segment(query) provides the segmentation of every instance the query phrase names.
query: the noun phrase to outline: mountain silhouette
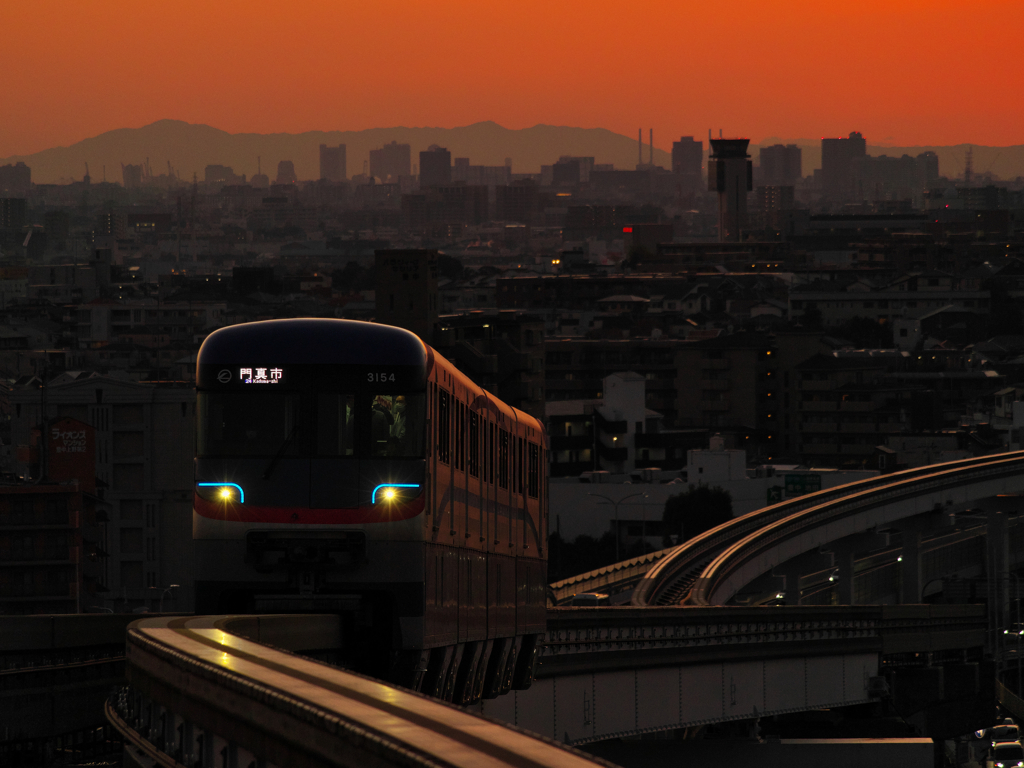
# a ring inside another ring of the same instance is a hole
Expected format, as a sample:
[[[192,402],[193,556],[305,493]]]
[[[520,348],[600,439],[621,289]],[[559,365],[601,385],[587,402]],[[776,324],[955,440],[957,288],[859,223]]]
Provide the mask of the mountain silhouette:
[[[358,131],[312,131],[296,134],[233,134],[205,125],[167,119],[142,127],[112,130],[66,147],[51,148],[29,155],[0,159],[0,164],[24,162],[31,167],[34,183],[63,183],[83,177],[88,162],[92,179],[98,182],[104,169],[108,180],[121,181],[121,163],[142,164],[148,157],[154,174],[166,173],[168,160],[181,179],[190,181],[194,172],[202,179],[206,165],[219,164],[232,167],[235,173],[250,177],[257,172],[257,157],[261,157],[261,170],[273,180],[280,160],[292,160],[299,179],[319,178],[319,144],[346,145],[348,176],[361,173],[371,150],[391,141],[411,144],[412,162],[418,164],[418,153],[433,144],[448,148],[453,157],[468,157],[473,165],[502,165],[510,157],[514,173],[538,173],[542,164],[553,164],[561,155],[594,156],[597,163],[612,163],[618,168],[634,169],[638,155],[637,140],[605,130],[543,125],[513,131],[490,121],[454,128],[407,127],[377,128]],[[655,147],[654,163],[670,168],[670,154]],[[645,142],[642,162],[648,162],[649,148]]]
[[[610,163],[620,169],[634,169],[638,158],[638,140],[605,129],[539,125],[523,129],[507,129],[490,120],[456,128],[410,127],[375,128],[358,131],[312,131],[296,134],[229,133],[207,125],[164,119],[140,128],[115,129],[66,147],[56,147],[31,154],[0,159],[0,165],[22,161],[31,167],[34,183],[65,183],[82,178],[88,162],[93,180],[122,180],[120,164],[141,164],[148,158],[154,174],[166,173],[168,161],[180,178],[189,181],[195,172],[202,180],[207,164],[222,164],[250,178],[257,172],[257,156],[262,159],[262,172],[275,179],[278,161],[292,160],[299,179],[319,178],[319,144],[347,145],[347,175],[360,174],[371,150],[391,141],[411,144],[413,164],[418,163],[418,153],[433,144],[448,148],[453,157],[468,157],[473,165],[503,165],[511,157],[513,173],[537,173],[541,166],[556,162],[561,155],[593,156],[596,163]],[[1006,180],[1024,175],[1024,146],[994,147],[962,144],[953,146],[868,146],[868,155],[914,156],[928,150],[938,153],[942,175],[952,178],[962,175],[966,150],[972,146],[974,174],[991,172]],[[768,138],[749,148],[756,164],[759,146],[795,143],[803,148],[803,174],[810,175],[820,164],[820,140]],[[655,147],[654,164],[671,167],[670,153]],[[650,148],[644,143],[642,162],[648,162]]]

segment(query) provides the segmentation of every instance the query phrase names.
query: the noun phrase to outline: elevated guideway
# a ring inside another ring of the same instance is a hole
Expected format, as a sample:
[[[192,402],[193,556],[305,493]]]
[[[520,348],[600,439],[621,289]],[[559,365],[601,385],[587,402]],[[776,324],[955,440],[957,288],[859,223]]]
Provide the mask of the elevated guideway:
[[[935,473],[935,468],[941,466],[948,470],[965,470],[988,463],[995,457],[987,456],[916,468],[855,482],[808,494],[751,512],[674,547],[661,550],[565,579],[550,585],[556,606],[568,604],[574,594],[597,591],[613,594],[632,593],[632,604],[639,606],[651,604],[674,604],[684,597],[704,567],[722,551],[740,539],[777,520],[799,511],[846,498],[852,494],[889,486],[896,482],[913,481]],[[1024,451],[996,455],[1002,458],[1019,460],[1024,468]],[[657,599],[652,599],[652,592],[658,592]]]
[[[132,624],[127,635],[128,687],[106,704],[107,717],[126,739],[126,764],[169,768],[202,766],[296,768],[319,766],[436,766],[472,768],[506,766],[529,768],[594,765],[597,760],[556,743],[477,716],[441,701],[395,687],[284,650],[328,654],[340,644],[340,623],[336,616],[285,616],[146,619]]]
[[[930,667],[929,692],[968,711],[992,692],[984,687],[994,681],[994,667],[983,659],[989,620],[983,605],[837,606],[551,609],[535,682],[531,688],[481,703],[482,713],[566,743],[577,744],[648,733],[818,709],[864,704],[886,698],[906,680],[916,678],[896,669],[911,657],[916,671],[940,662],[944,667]]]
[[[796,556],[826,547],[831,543],[931,513],[945,514],[955,509],[963,509],[980,498],[1024,495],[1024,452],[1011,452],[918,468],[834,488],[761,509],[717,527],[651,560],[630,596],[634,606],[685,604],[720,605],[735,597],[741,589]],[[590,583],[582,579],[577,586]]]

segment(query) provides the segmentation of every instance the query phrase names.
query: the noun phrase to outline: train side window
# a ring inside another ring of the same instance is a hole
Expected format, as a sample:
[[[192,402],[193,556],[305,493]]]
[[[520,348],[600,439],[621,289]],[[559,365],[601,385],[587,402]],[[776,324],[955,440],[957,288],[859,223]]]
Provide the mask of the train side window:
[[[459,470],[464,470],[465,446],[465,406],[460,400],[454,399],[454,427],[455,431],[454,440],[454,467]]]
[[[507,489],[509,486],[510,435],[508,431],[501,429],[499,433],[498,458],[498,483],[500,488]]]
[[[490,461],[491,451],[491,443],[489,437],[489,422],[485,419],[481,419],[482,433],[482,479],[486,482],[493,482],[493,478]]]
[[[516,478],[517,492],[521,494],[524,493],[524,476],[525,472],[524,455],[524,438],[520,437],[517,440],[516,465]]]
[[[491,476],[489,468],[489,462],[490,450],[488,421],[481,414],[481,477],[484,482],[491,482]]]
[[[354,452],[354,433],[355,413],[354,396],[350,394],[330,392],[318,392],[317,397],[317,412],[315,421],[317,456],[352,456]]]
[[[539,446],[531,442],[528,445],[528,467],[527,492],[530,497],[535,498],[539,498],[539,473],[540,463]]]
[[[438,460],[447,465],[450,460],[450,432],[451,428],[450,401],[450,395],[445,389],[438,389],[437,446]]]
[[[468,453],[467,461],[469,474],[473,477],[479,477],[479,414],[472,410],[469,414]]]

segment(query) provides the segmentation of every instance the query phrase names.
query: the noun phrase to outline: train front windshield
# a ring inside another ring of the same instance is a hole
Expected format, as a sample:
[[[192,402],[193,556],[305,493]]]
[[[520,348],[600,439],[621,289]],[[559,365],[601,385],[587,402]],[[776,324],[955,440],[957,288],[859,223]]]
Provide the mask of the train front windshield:
[[[425,450],[425,397],[423,393],[377,394],[319,391],[312,398],[299,391],[198,392],[199,419],[198,454],[200,458],[243,456],[312,456],[346,458],[423,458]]]

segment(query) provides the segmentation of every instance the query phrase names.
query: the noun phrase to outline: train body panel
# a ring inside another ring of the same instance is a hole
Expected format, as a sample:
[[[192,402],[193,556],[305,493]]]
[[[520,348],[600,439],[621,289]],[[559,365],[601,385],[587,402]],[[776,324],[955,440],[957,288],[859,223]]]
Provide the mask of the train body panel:
[[[411,333],[386,326],[334,320],[259,321],[212,333],[200,351],[197,375],[199,425],[193,526],[197,564],[197,609],[210,612],[252,609],[294,598],[297,606],[359,604],[353,632],[368,626],[364,654],[374,656],[387,644],[402,674],[458,700],[497,693],[523,677],[523,658],[545,625],[546,440],[541,422],[489,395]],[[429,651],[429,664],[414,654]]]

